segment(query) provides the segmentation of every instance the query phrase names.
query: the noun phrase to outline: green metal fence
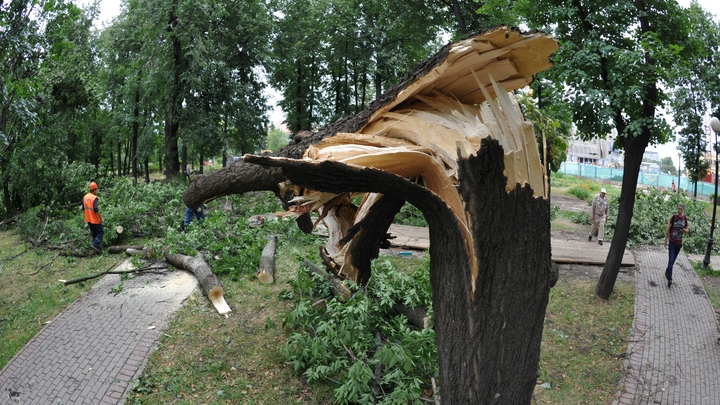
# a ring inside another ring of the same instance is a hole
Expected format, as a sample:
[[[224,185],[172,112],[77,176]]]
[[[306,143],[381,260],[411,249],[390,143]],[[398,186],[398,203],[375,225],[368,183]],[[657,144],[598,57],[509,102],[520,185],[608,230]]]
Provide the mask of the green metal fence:
[[[567,162],[561,164],[559,172],[564,174],[601,180],[609,180],[622,182],[623,173],[623,169],[603,167]],[[678,187],[689,191],[693,190],[694,184],[686,178],[682,177],[678,180],[678,176],[663,174],[640,172],[638,179],[638,184],[643,185],[659,187],[670,189],[674,180]],[[698,184],[698,194],[704,195],[708,196],[714,194],[714,184],[700,181]]]

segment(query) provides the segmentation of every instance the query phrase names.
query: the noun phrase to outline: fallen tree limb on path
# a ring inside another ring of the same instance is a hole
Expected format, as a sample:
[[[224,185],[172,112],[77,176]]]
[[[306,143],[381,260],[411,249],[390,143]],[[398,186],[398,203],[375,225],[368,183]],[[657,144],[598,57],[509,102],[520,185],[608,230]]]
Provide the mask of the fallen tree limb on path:
[[[169,263],[178,268],[192,272],[198,280],[204,291],[207,296],[213,304],[220,315],[226,315],[232,311],[226,302],[223,295],[224,291],[222,286],[218,278],[211,270],[209,266],[204,260],[201,253],[197,257],[193,257],[180,254],[171,254],[164,252],[165,257]]]
[[[68,280],[60,280],[65,286],[75,284],[82,282],[100,277],[109,274],[127,274],[145,272],[152,272],[158,270],[163,270],[167,269],[167,266],[150,266],[137,269],[128,270],[122,271],[116,271],[111,269],[116,267],[118,263],[116,261],[108,270],[94,275],[82,277],[76,279]]]

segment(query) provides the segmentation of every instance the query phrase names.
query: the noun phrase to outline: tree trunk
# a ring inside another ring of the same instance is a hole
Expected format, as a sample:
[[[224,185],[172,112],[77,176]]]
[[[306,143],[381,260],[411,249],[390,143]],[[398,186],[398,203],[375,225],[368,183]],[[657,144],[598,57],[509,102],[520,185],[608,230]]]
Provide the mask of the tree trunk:
[[[187,174],[189,167],[187,159],[187,147],[185,143],[185,142],[182,143],[181,154],[181,158],[182,162],[183,172]],[[189,181],[189,176],[188,179]]]
[[[642,135],[628,140],[625,147],[624,170],[621,192],[615,230],[607,258],[596,288],[597,295],[603,299],[608,299],[612,293],[622,261],[626,245],[629,238],[630,227],[634,210],[635,196],[642,158],[650,137],[649,131],[645,131]]]
[[[122,149],[121,142],[122,141],[118,140],[117,145],[117,165],[118,163],[117,172],[117,176],[120,177],[122,176],[122,153],[121,155]]]
[[[276,236],[272,236],[262,251],[259,268],[257,275],[260,282],[264,284],[272,284],[275,280],[275,260],[276,242],[277,238]]]
[[[168,104],[169,110],[165,123],[165,163],[166,169],[165,173],[167,177],[171,177],[175,176],[179,173],[180,167],[178,152],[178,137],[180,113],[182,110],[182,98],[181,94],[182,82],[182,75],[186,66],[186,62],[182,50],[182,45],[176,31],[178,23],[175,13],[177,5],[177,1],[173,1],[172,9],[166,30],[168,31],[171,41],[173,61],[173,79],[170,85]]]
[[[247,157],[246,161],[283,166],[283,171],[292,182],[314,190],[336,193],[353,191],[380,193],[399,200],[405,199],[420,209],[428,222],[430,234],[431,279],[441,383],[452,381],[452,388],[443,389],[443,404],[529,403],[537,377],[544,316],[550,289],[557,280],[557,272],[552,268],[550,242],[550,207],[548,199],[534,198],[531,188],[518,186],[510,192],[506,192],[507,179],[504,174],[504,153],[497,141],[484,139],[477,155],[460,161],[460,191],[466,201],[473,228],[475,257],[471,258],[460,226],[454,214],[438,196],[423,187],[390,173],[372,168],[359,169],[328,161],[314,164],[301,161],[274,160],[264,157]],[[362,274],[379,248],[367,241],[358,245],[357,251],[364,254],[353,255]],[[476,273],[471,263],[479,264]]]
[[[125,253],[127,249],[133,249],[140,250],[144,248],[144,245],[116,245],[114,246],[109,246],[108,249],[108,253],[112,254]]]
[[[147,155],[146,154],[144,161],[145,180],[148,185],[150,183],[149,166],[149,159]]]
[[[443,404],[530,404],[537,377],[544,317],[550,289],[558,278],[551,261],[549,189],[531,123],[525,121],[509,91],[529,84],[533,74],[550,66],[548,58],[557,48],[557,43],[542,33],[525,34],[505,26],[445,47],[367,109],[308,136],[294,136],[293,143],[273,157],[246,155],[242,163],[201,177],[182,196],[188,207],[221,195],[264,189],[273,190],[287,202],[289,195],[297,195],[287,213],[304,217],[316,210],[333,235],[321,253],[326,266],[334,273],[363,285],[370,279],[371,260],[377,256],[393,218],[405,201],[414,205],[425,215],[430,231],[430,273]],[[351,193],[366,193],[359,207],[354,207],[344,195]]]
[[[131,150],[131,154],[132,176],[135,182],[137,182],[138,175],[138,168],[137,151],[138,145],[139,127],[139,123],[138,123],[140,115],[139,113],[140,93],[139,89],[136,89],[135,94],[135,105],[133,110],[133,114],[134,118],[132,127]]]

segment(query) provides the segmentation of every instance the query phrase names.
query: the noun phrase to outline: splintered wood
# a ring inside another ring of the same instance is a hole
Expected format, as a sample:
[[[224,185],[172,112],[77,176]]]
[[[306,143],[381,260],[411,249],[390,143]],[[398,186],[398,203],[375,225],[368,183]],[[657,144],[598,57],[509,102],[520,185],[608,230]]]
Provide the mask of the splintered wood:
[[[507,178],[506,191],[514,190],[517,185],[531,187],[536,197],[548,198],[548,182],[545,168],[541,163],[538,146],[532,124],[524,119],[523,114],[511,91],[530,84],[533,74],[546,69],[551,65],[549,57],[557,48],[557,43],[544,33],[523,34],[516,30],[502,28],[453,44],[446,59],[436,68],[412,82],[391,102],[375,111],[364,127],[355,133],[340,133],[308,148],[303,158],[313,162],[330,161],[387,171],[421,184],[439,196],[453,212],[463,229],[468,250],[473,251],[470,219],[465,209],[465,203],[458,192],[458,160],[478,152],[482,139],[489,137],[498,140],[504,150],[505,174]],[[319,210],[331,234],[322,256],[338,275],[355,280],[356,274],[347,255],[352,242],[342,241],[348,229],[359,222],[377,198],[367,194],[358,208],[338,212],[337,195],[305,189],[298,192],[288,213],[297,215],[314,210]]]

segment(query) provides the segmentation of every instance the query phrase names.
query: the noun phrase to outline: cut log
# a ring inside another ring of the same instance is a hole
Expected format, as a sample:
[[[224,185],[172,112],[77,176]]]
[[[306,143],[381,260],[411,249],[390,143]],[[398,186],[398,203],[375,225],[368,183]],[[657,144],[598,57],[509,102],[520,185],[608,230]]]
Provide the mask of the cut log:
[[[275,256],[277,236],[272,235],[262,252],[259,268],[257,275],[259,281],[264,284],[272,284],[275,280],[274,276],[275,272]]]
[[[352,294],[348,288],[338,279],[330,273],[322,270],[312,263],[309,260],[305,259],[304,264],[311,272],[320,276],[329,284],[331,291],[336,298],[341,302],[346,302],[350,299]]]
[[[115,245],[117,246],[112,246],[108,247],[108,253],[112,254],[125,253],[127,249],[137,249],[139,250],[144,248],[144,245]]]
[[[198,280],[206,295],[213,304],[220,315],[226,315],[232,311],[224,299],[224,290],[218,278],[211,270],[209,266],[204,260],[200,253],[197,257],[193,257],[180,254],[170,254],[166,252],[164,254],[169,263],[178,268],[192,272]]]

